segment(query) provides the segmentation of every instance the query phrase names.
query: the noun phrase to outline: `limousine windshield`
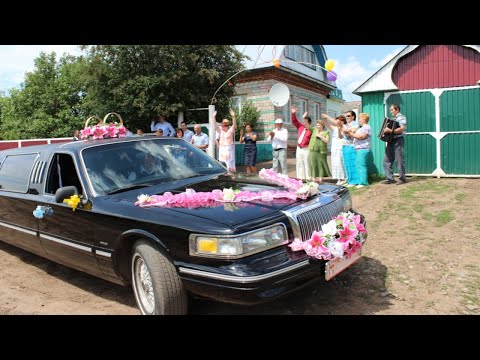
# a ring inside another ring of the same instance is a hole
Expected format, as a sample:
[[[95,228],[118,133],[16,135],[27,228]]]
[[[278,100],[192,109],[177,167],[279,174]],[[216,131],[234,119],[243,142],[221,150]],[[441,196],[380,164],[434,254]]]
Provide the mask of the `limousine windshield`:
[[[89,180],[95,193],[100,196],[114,193],[122,190],[168,182],[198,176],[224,173],[225,169],[215,160],[208,156],[205,152],[182,140],[161,138],[162,139],[149,139],[105,145],[95,145],[82,150],[82,156]]]

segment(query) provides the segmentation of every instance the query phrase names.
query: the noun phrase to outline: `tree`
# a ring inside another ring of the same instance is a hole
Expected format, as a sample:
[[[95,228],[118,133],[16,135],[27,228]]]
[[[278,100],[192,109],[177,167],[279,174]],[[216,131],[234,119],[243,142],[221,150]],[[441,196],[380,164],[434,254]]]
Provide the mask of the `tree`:
[[[259,119],[262,113],[255,107],[251,101],[246,101],[243,105],[239,114],[237,117],[237,128],[235,131],[235,138],[239,140],[239,133],[240,129],[245,128],[245,124],[249,123],[256,132],[258,132],[257,125]]]
[[[34,60],[34,70],[26,74],[24,83],[21,84],[20,89],[11,89],[10,96],[3,99],[2,119],[0,127],[4,139],[20,139],[39,138],[62,137],[71,136],[74,128],[80,128],[88,112],[82,105],[84,91],[82,91],[82,76],[85,65],[84,59],[68,55],[63,57],[57,62],[55,53],[46,54],[42,52],[39,57]]]
[[[225,80],[243,68],[241,61],[245,57],[233,46],[215,45],[97,45],[83,47],[87,52],[88,67],[86,85],[85,107],[92,109],[93,114],[98,115],[113,111],[120,113],[128,122],[129,128],[144,127],[160,114],[176,116],[178,112],[191,108],[208,107],[215,92]],[[228,113],[229,98],[234,94],[234,87],[225,85],[219,91],[214,102],[219,111]]]

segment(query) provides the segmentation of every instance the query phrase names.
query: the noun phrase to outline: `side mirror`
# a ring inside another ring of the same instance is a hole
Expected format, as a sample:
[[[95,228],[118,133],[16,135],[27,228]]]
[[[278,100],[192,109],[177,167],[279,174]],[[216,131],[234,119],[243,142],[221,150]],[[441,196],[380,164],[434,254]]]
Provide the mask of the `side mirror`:
[[[55,194],[55,199],[56,203],[63,203],[63,199],[69,198],[74,195],[78,195],[78,191],[76,187],[74,186],[66,186],[58,189],[57,190]]]

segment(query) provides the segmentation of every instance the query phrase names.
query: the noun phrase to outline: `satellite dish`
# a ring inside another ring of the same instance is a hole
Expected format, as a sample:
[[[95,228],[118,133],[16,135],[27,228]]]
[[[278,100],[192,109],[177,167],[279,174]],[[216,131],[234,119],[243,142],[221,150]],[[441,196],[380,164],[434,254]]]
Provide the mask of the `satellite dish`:
[[[290,93],[289,89],[286,85],[281,83],[276,83],[278,84],[273,85],[269,92],[269,96],[270,100],[275,106],[280,107],[281,107],[288,103],[288,102],[290,98]]]

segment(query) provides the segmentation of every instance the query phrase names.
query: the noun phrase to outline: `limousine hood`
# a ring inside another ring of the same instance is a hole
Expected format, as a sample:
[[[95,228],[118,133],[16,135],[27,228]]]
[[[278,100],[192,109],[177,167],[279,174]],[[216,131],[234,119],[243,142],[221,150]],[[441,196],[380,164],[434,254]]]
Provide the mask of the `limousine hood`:
[[[178,213],[180,217],[187,219],[192,216],[202,219],[204,219],[228,226],[237,226],[246,223],[267,221],[276,218],[280,219],[284,215],[277,211],[303,201],[301,200],[281,199],[277,199],[272,202],[265,202],[259,201],[224,203],[219,202],[207,207],[166,207],[158,208],[158,212],[167,210]],[[173,188],[163,189],[157,192],[148,192],[148,195],[160,195],[167,191],[176,194],[184,192],[188,189],[192,189],[198,192],[210,192],[216,189],[231,188],[235,190],[257,192],[269,190],[270,191],[286,191],[287,189],[267,182],[257,177],[243,177],[239,175],[227,176],[221,175],[207,180]],[[330,185],[321,185],[319,188],[320,192],[334,192],[338,191],[338,187]],[[147,208],[146,211],[156,211],[157,208]],[[143,189],[143,194],[148,191]],[[188,216],[183,217],[180,213]]]
[[[296,203],[296,200],[286,199],[277,199],[273,202],[263,202],[259,200],[258,201],[225,203],[219,202],[210,207],[187,208],[179,207],[170,208],[174,211],[211,220],[230,226],[238,225],[242,223],[249,222],[276,216],[280,217],[279,210]],[[227,189],[231,188],[235,190],[256,192],[265,191],[284,191],[287,189],[273,185],[262,180],[256,181],[245,181],[239,182],[224,175],[219,178],[199,183],[186,187],[178,189],[171,193],[183,192],[188,188],[195,190],[197,192],[210,192],[216,189]]]

